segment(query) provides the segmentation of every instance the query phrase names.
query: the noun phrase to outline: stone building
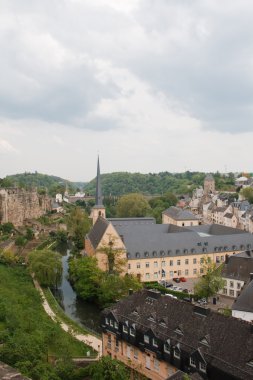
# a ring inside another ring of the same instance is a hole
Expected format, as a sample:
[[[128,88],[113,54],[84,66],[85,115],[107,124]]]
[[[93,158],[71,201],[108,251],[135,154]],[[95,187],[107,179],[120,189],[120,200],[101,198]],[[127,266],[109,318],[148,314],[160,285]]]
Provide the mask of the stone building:
[[[214,193],[215,191],[215,181],[213,176],[211,175],[213,174],[209,174],[205,177],[204,182],[204,194],[207,195],[211,193]]]
[[[180,300],[174,299],[154,290],[143,290],[133,294],[107,309],[103,310],[102,327],[103,355],[108,355],[121,361],[134,370],[152,380],[165,380],[179,378],[174,376],[179,369],[191,376],[197,374],[199,379],[212,380],[253,380],[253,343],[252,324],[232,317],[227,317],[221,314],[199,306]]]
[[[0,189],[0,224],[10,222],[17,226],[21,226],[26,219],[38,218],[46,213],[46,212],[51,210],[51,198],[47,195],[39,195],[36,189],[27,190],[18,188],[7,188],[5,189]]]

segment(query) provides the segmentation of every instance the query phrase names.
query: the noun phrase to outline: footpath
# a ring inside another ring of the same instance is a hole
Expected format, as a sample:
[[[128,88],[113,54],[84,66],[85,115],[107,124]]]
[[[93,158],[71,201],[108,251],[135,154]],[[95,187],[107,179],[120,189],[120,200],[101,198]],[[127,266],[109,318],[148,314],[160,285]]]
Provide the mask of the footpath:
[[[73,332],[72,328],[65,323],[66,322],[61,322],[60,325],[63,330],[71,334],[73,337],[82,342],[93,348],[94,350],[98,352],[97,358],[93,359],[95,361],[99,359],[102,355],[102,340],[90,334],[80,334]],[[42,289],[39,284],[37,280],[33,279],[33,280],[35,287],[39,292],[42,298],[42,304],[44,309],[49,316],[56,322],[57,320],[56,314],[53,311],[47,301],[44,294]],[[91,357],[88,361],[92,361]]]

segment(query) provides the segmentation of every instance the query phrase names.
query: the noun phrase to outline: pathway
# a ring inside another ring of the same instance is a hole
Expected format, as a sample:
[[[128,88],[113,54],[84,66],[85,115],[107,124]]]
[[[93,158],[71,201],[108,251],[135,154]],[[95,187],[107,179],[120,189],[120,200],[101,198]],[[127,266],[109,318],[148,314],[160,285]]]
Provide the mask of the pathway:
[[[72,328],[65,323],[66,322],[61,322],[60,325],[63,330],[69,333],[78,340],[86,344],[91,347],[98,352],[98,358],[102,356],[102,340],[90,334],[86,334],[86,335],[73,332]],[[39,284],[37,280],[33,279],[35,287],[39,292],[42,298],[42,304],[46,312],[55,322],[57,321],[57,317],[56,315],[51,308],[46,299],[42,289]]]

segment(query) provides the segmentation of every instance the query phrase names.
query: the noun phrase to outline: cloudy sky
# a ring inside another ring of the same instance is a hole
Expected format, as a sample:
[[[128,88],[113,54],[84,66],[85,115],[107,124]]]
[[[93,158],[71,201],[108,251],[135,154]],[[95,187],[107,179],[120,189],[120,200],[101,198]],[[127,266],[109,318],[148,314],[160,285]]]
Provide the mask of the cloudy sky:
[[[97,153],[101,154],[101,172],[123,171],[146,172],[197,170],[206,171],[252,171],[253,113],[253,35],[252,31],[253,5],[251,0],[39,0],[0,0],[0,177],[24,171],[35,171],[57,175],[70,180],[89,180],[95,176]]]

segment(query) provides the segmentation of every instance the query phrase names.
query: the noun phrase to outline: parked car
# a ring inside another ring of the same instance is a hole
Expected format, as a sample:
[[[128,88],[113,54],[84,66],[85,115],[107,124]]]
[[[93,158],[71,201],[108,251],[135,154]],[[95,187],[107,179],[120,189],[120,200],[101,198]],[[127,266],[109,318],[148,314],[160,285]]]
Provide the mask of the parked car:
[[[172,279],[174,280],[173,281],[177,282],[175,283],[180,283],[180,279],[177,277]]]
[[[184,290],[183,288],[183,292],[188,293],[189,293],[189,290],[185,288]]]
[[[181,282],[186,282],[187,281],[185,277],[181,277],[179,278]]]
[[[173,287],[173,283],[167,282],[166,282],[165,286],[166,288],[170,288]]]

